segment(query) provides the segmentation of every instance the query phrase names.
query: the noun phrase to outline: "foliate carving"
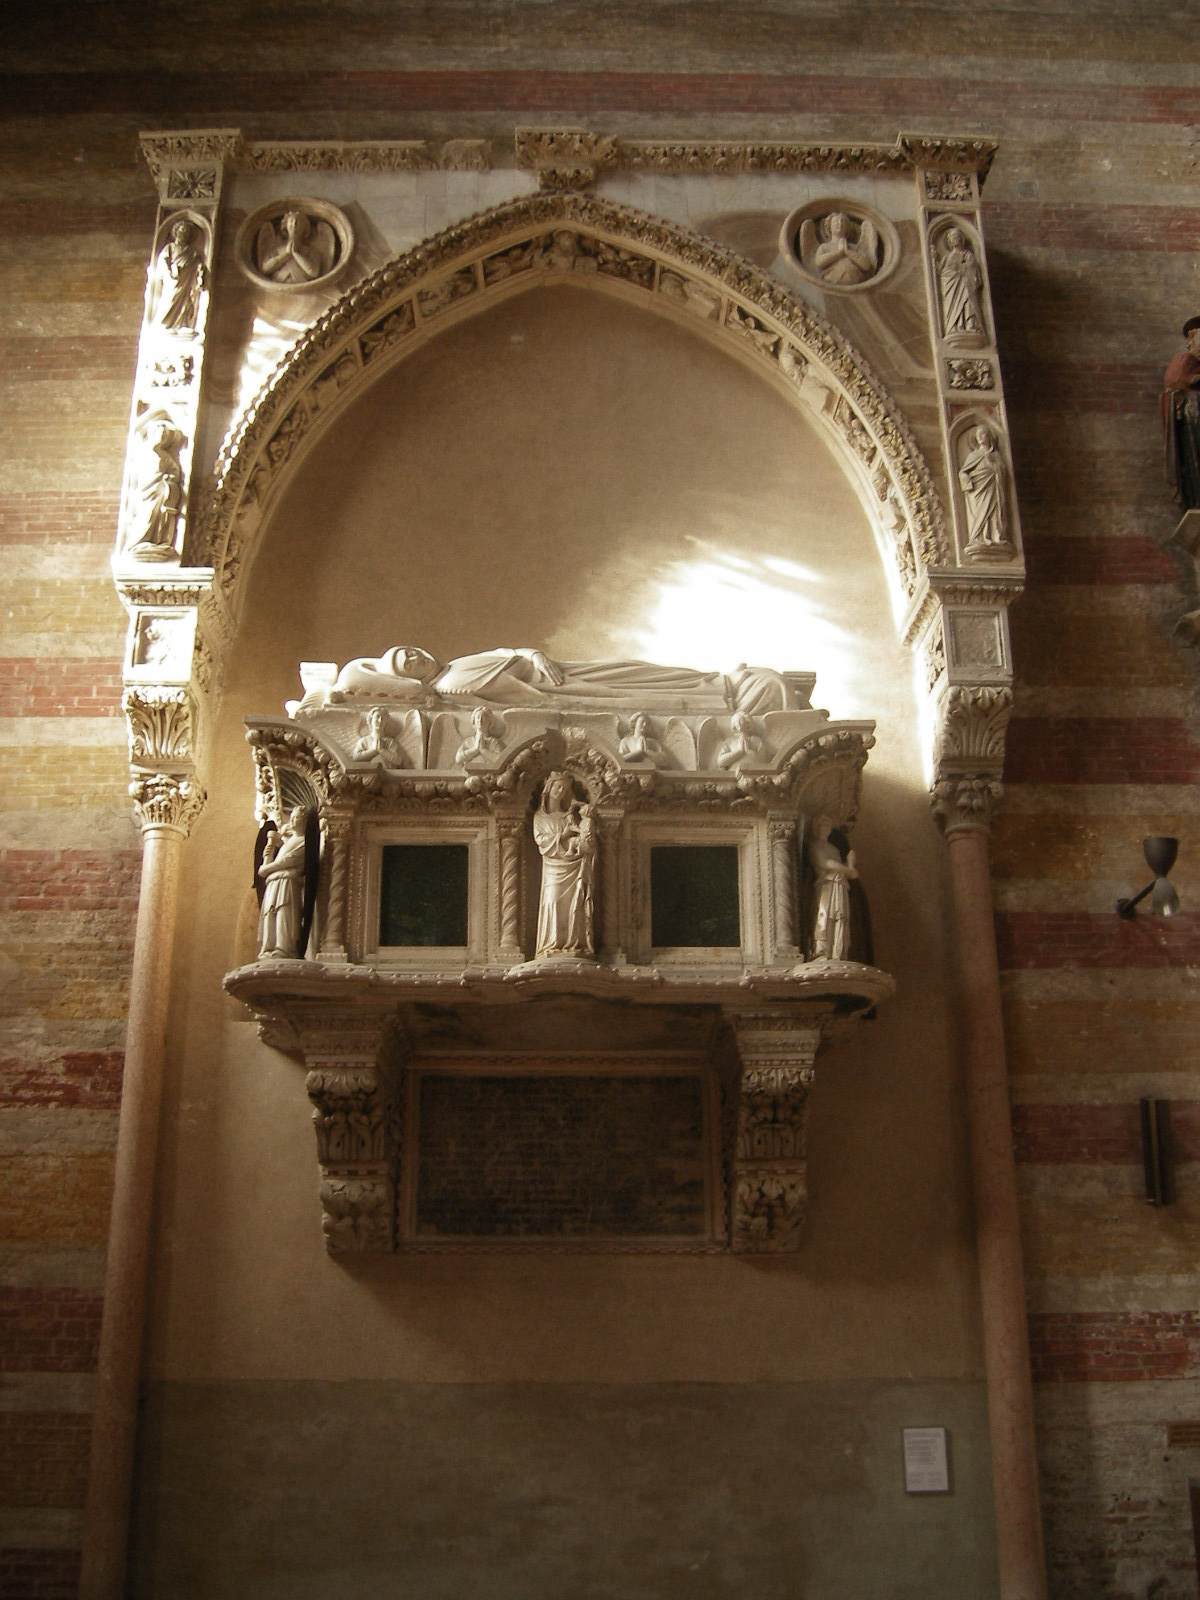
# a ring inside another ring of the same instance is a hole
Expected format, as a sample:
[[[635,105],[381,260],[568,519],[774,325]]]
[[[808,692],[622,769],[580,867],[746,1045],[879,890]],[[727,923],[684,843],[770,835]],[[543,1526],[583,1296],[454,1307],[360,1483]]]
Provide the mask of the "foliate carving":
[[[333,1173],[321,1176],[320,1197],[323,1214],[321,1226],[330,1255],[385,1253],[393,1249],[393,1226],[394,1192],[391,1179],[385,1174],[364,1174],[352,1176]]]
[[[1012,713],[1013,696],[1011,688],[950,686],[937,709],[939,718],[935,746],[935,781],[931,791],[931,802],[936,818],[947,833],[964,828],[988,828],[1000,799],[1006,730]]]
[[[945,674],[947,669],[947,660],[945,634],[942,623],[938,620],[927,635],[923,648],[923,657],[925,668],[926,692],[931,693],[938,682]]]
[[[929,566],[949,561],[944,512],[925,461],[877,376],[828,323],[770,276],[725,247],[631,209],[584,194],[561,195],[541,194],[508,204],[453,227],[381,269],[342,298],[302,334],[231,431],[217,461],[215,489],[206,506],[205,531],[210,560],[221,570],[221,586],[232,595],[242,561],[241,542],[259,519],[241,517],[251,497],[261,504],[315,409],[308,392],[341,350],[362,342],[365,371],[369,341],[395,313],[410,317],[412,296],[422,280],[439,277],[477,252],[480,258],[548,237],[537,258],[547,270],[602,271],[649,290],[656,258],[678,278],[696,282],[698,311],[715,297],[739,301],[739,316],[729,328],[770,355],[785,346],[821,370],[840,388],[885,458],[922,561]],[[574,234],[576,249],[554,241],[554,234]],[[480,294],[488,288],[480,274]]]
[[[307,1073],[306,1090],[312,1103],[319,1161],[326,1166],[355,1166],[385,1161],[389,1155],[389,1103],[378,1070],[372,1065],[329,1066],[323,1064]]]
[[[194,757],[194,704],[189,690],[185,688],[138,687],[125,688],[122,703],[127,722],[130,761],[137,767],[177,766],[191,762]]]
[[[518,165],[525,168],[588,169],[594,179],[596,169],[613,165],[617,155],[617,142],[614,138],[597,135],[581,129],[538,129],[518,126],[513,137]]]
[[[800,1026],[785,1012],[746,1012],[731,1017],[742,1069],[738,1093],[732,1197],[731,1244],[735,1253],[791,1253],[797,1249],[807,1201],[806,1125],[809,1089],[814,1075],[813,1063],[820,1040],[819,1029]]]
[[[133,802],[136,820],[144,831],[153,828],[167,828],[187,835],[203,807],[206,798],[203,790],[188,778],[159,773],[140,774],[130,783],[128,792]]]
[[[439,144],[424,140],[347,142],[260,141],[245,144],[236,163],[238,170],[253,172],[329,172],[359,174],[396,173],[436,170],[482,171],[491,168],[490,144],[484,139],[452,139]]]
[[[947,380],[950,388],[959,390],[990,391],[995,387],[995,370],[991,362],[985,358],[976,359],[954,358],[947,361]]]
[[[968,202],[972,200],[971,180],[969,174],[962,172],[927,171],[924,172],[925,194],[930,201],[951,202]]]
[[[1012,714],[1013,694],[1011,688],[1002,686],[976,687],[954,686],[948,689],[940,704],[936,754],[939,764],[949,761],[995,764],[998,776],[1003,763],[1006,731]]]
[[[219,174],[217,168],[173,169],[169,171],[166,184],[166,200],[195,200],[210,201],[216,198]]]
[[[238,130],[203,130],[141,134],[140,140],[141,149],[156,183],[163,190],[172,171],[202,167],[220,167],[235,160],[243,148],[242,136]]]

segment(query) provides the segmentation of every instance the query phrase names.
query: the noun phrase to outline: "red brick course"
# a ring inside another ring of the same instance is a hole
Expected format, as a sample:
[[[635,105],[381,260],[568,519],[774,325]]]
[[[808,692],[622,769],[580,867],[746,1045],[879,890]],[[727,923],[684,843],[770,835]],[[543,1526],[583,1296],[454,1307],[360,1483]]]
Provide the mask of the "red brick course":
[[[1141,1165],[1142,1154],[1139,1107],[1135,1099],[1123,1102],[1095,1104],[1061,1103],[1017,1104],[1013,1109],[1014,1145],[1017,1161],[1047,1164],[1072,1163],[1117,1163]],[[1178,1161],[1200,1161],[1200,1101],[1171,1101],[1170,1122],[1172,1155]]]
[[[1187,127],[1200,121],[1200,92],[1190,86],[1074,85],[1044,85],[949,76],[943,71],[924,77],[782,73],[693,73],[439,70],[421,71],[311,71],[303,74],[304,106],[311,122],[334,110],[348,113],[445,111],[580,114],[600,112],[807,114],[816,106],[826,115],[852,111],[863,123],[894,127],[912,116],[936,116],[938,126],[984,127],[1024,117],[1064,121],[1169,123]],[[185,118],[202,116],[198,126],[222,125],[223,107],[244,117],[244,108],[295,110],[298,75],[284,72],[52,72],[0,76],[0,91],[9,116],[106,113],[163,118],[162,126],[189,126]]]
[[[28,1507],[73,1509],[82,1507],[85,1492],[91,1425],[90,1415],[74,1412],[0,1412],[0,1505],[11,1508]]]
[[[120,495],[115,488],[111,492],[55,491],[0,494],[0,544],[111,544],[115,539]]]
[[[1026,558],[1031,585],[1105,585],[1178,583],[1178,571],[1173,558],[1150,538],[1135,536],[1102,537],[1088,536],[1061,537],[1033,536],[1026,518]]]
[[[1200,916],[1184,913],[1168,919],[1140,915],[1127,921],[1114,914],[1077,911],[1005,911],[996,913],[995,922],[999,961],[1002,970],[1109,967],[1123,969],[1179,967],[1200,964]]]
[[[0,1286],[0,1372],[37,1372],[86,1373],[96,1369],[102,1305],[102,1296],[81,1289]]]
[[[119,1109],[124,1065],[124,1051],[71,1051],[33,1062],[13,1057],[0,1058],[0,1104],[15,1107],[54,1107],[114,1111]]]
[[[37,1548],[0,1548],[0,1594],[8,1600],[76,1600],[80,1576],[81,1556],[77,1550]]]
[[[1032,1314],[1029,1320],[1032,1373],[1035,1381],[1094,1381],[1113,1382],[1200,1377],[1200,1312],[1190,1310],[1149,1312],[1061,1312]]]
[[[0,911],[84,911],[136,909],[140,880],[141,854],[137,849],[104,851],[0,849]]]
[[[120,714],[122,671],[120,662],[110,657],[89,657],[50,660],[28,657],[0,658],[0,715],[52,717],[73,716],[116,716]]]
[[[1129,783],[1149,784],[1190,783],[1200,778],[1200,749],[1183,718],[1063,718],[1014,716],[1009,728],[1005,764],[1005,778],[1008,783],[1102,784]]]

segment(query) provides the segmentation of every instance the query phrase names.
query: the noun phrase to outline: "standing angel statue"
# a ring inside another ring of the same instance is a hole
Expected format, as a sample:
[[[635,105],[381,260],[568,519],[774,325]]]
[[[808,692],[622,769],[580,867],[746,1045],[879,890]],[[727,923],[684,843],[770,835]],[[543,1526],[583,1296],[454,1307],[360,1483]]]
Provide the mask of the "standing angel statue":
[[[260,942],[259,959],[297,959],[302,953],[299,948],[303,918],[304,886],[306,864],[306,826],[308,814],[303,807],[295,807],[279,832],[272,830],[257,874],[266,884],[260,910]]]
[[[812,959],[845,960],[850,959],[851,939],[851,910],[850,881],[858,877],[855,855],[851,849],[844,860],[841,850],[830,838],[833,828],[832,819],[821,816],[814,821],[807,849],[808,859],[815,875],[815,909],[812,934]]]
[[[576,799],[573,780],[566,772],[554,771],[546,778],[539,807],[533,818],[534,838],[542,858],[542,880],[537,931],[537,956],[591,957],[594,953],[594,885],[596,850],[595,824],[591,805]]]

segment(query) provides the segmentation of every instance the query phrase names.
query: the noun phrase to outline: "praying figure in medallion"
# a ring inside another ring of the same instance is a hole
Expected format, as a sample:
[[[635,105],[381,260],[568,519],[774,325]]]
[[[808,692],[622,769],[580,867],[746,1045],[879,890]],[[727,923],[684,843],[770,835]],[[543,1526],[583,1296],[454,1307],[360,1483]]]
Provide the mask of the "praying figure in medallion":
[[[954,345],[979,345],[986,343],[986,331],[981,302],[982,276],[977,258],[962,229],[952,226],[945,233],[945,247],[937,262],[937,275],[945,342]]]
[[[858,877],[855,855],[851,849],[844,858],[841,850],[831,838],[834,825],[829,817],[819,817],[814,821],[807,849],[809,863],[813,871],[815,905],[812,935],[812,958],[836,961],[851,959],[851,880]]]
[[[800,252],[803,265],[815,276],[836,287],[855,287],[875,276],[879,269],[879,240],[877,230],[869,218],[861,218],[856,229],[850,215],[841,211],[834,211],[819,219],[807,218],[800,227]]]
[[[308,812],[302,807],[295,807],[280,831],[271,830],[258,874],[265,886],[260,912],[260,942],[259,959],[295,959],[302,955],[299,948],[303,918],[304,885],[306,865],[306,827]]]
[[[572,777],[563,771],[552,771],[545,780],[539,806],[533,817],[534,838],[542,859],[542,878],[537,931],[537,958],[565,956],[591,958],[594,954],[594,886],[596,851],[595,823],[591,805],[578,799]]]

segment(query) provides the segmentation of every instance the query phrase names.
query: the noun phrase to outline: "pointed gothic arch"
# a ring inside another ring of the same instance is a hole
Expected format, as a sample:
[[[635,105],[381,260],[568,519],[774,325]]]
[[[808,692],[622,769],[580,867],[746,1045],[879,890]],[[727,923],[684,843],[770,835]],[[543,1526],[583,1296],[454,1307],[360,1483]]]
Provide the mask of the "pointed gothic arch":
[[[202,516],[192,535],[191,562],[213,567],[226,626],[236,624],[260,529],[295,466],[349,404],[394,366],[445,330],[513,295],[549,281],[577,283],[645,306],[717,343],[786,392],[814,418],[839,457],[883,546],[891,549],[901,590],[912,600],[925,570],[952,563],[945,513],[928,464],[894,401],[859,350],[802,299],[732,249],[629,207],[578,193],[548,193],[504,204],[442,232],[380,268],[344,295],[297,340],[232,426],[219,454]]]

